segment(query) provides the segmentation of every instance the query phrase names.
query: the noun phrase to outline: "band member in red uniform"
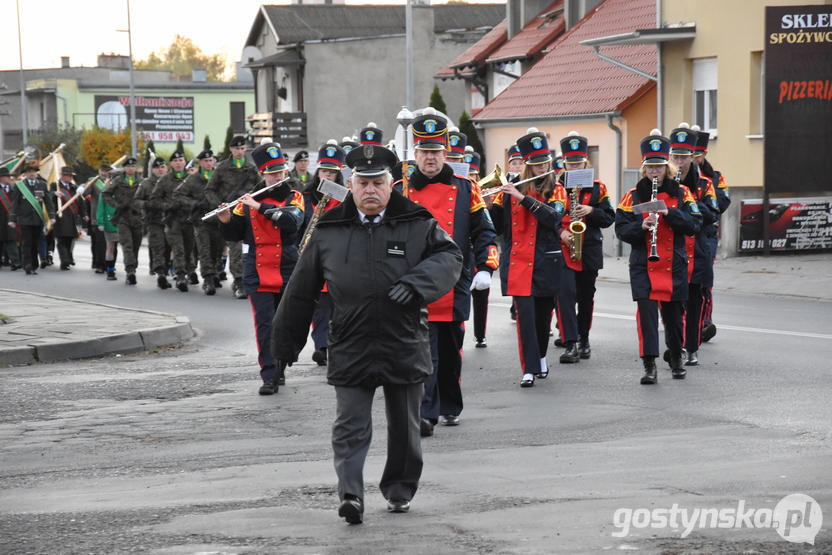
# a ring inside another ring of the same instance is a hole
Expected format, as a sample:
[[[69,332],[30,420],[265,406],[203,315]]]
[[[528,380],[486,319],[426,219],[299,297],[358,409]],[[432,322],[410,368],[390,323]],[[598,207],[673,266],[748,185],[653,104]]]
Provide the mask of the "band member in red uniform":
[[[677,168],[669,163],[670,140],[655,129],[640,142],[643,162],[641,170],[642,178],[635,187],[624,195],[616,211],[615,230],[618,238],[632,245],[629,261],[632,296],[637,303],[637,323],[640,353],[645,371],[640,384],[657,384],[656,359],[659,353],[659,311],[665,326],[665,341],[669,351],[673,379],[685,379],[686,373],[682,359],[685,302],[688,295],[688,251],[685,240],[700,230],[702,218],[698,206],[687,188],[673,180]],[[653,212],[634,213],[634,206],[652,200],[663,200],[667,208]]]
[[[470,289],[486,289],[490,287],[491,273],[498,267],[498,256],[495,244],[495,231],[483,200],[475,184],[465,176],[455,175],[453,169],[445,163],[448,145],[448,129],[446,121],[431,108],[427,108],[412,123],[416,164],[417,168],[410,177],[407,192],[408,198],[429,210],[442,228],[452,237],[462,253],[464,269],[454,289],[437,301],[428,305],[428,315],[434,372],[425,385],[425,396],[421,409],[421,433],[426,436],[433,434],[433,426],[440,418],[444,426],[457,426],[463,406],[461,383],[462,353],[464,334],[464,323],[469,317],[471,301]],[[476,276],[472,266],[476,266]]]
[[[594,180],[592,187],[566,190],[565,214],[562,223],[561,233],[564,267],[562,271],[561,289],[558,298],[558,327],[566,349],[560,356],[560,363],[575,363],[591,357],[589,335],[593,318],[595,286],[599,270],[603,267],[603,243],[602,229],[610,227],[615,219],[615,212],[611,205],[606,187],[600,180]],[[588,141],[576,132],[572,132],[560,141],[565,171],[586,169],[591,167],[587,157]],[[579,231],[582,225],[584,230],[575,237],[572,230]]]
[[[692,129],[697,132],[697,143],[694,155],[694,160],[699,167],[700,173],[711,180],[715,190],[720,214],[725,213],[731,203],[730,192],[722,172],[715,170],[706,157],[707,153],[710,133],[699,130],[695,124]],[[705,300],[704,319],[704,325],[701,336],[702,342],[707,342],[716,335],[717,329],[712,319],[713,305],[712,287],[703,287],[703,295]],[[708,238],[714,260],[717,253],[719,234],[718,222],[714,224],[714,231]]]
[[[693,258],[689,267],[689,292],[686,306],[685,347],[687,354],[686,366],[698,365],[698,350],[701,343],[701,333],[704,326],[704,309],[705,301],[703,289],[713,287],[713,258],[709,236],[717,234],[715,226],[720,215],[715,191],[710,179],[701,174],[698,167],[693,161],[693,156],[697,142],[696,132],[689,128],[688,124],[683,123],[670,133],[671,147],[671,162],[680,169],[680,183],[688,188],[698,205],[702,218],[701,228],[694,238],[688,239],[689,247],[693,247]]]
[[[285,383],[285,362],[278,367],[270,351],[271,329],[273,317],[298,258],[297,233],[304,219],[304,207],[302,194],[285,183],[254,197],[249,192],[239,198],[241,202],[232,210],[219,213],[224,238],[228,241],[243,241],[243,286],[250,299],[254,316],[260,373],[263,383],[259,390],[260,395],[271,395],[278,392],[279,386]],[[251,154],[254,163],[263,179],[254,190],[278,183],[287,177],[287,163],[279,144],[267,143],[257,147]]]
[[[500,231],[503,243],[500,264],[500,273],[503,296],[512,296],[515,307],[522,378],[520,383],[521,387],[533,387],[536,378],[545,378],[549,374],[546,359],[553,310],[560,285],[561,245],[559,234],[564,208],[563,187],[558,187],[554,174],[543,175],[552,169],[552,157],[545,134],[531,127],[517,142],[525,163],[525,167],[518,181],[541,176],[516,187],[513,181],[501,186],[501,191],[495,194],[491,212],[496,228]]]
[[[302,239],[305,235],[307,228],[321,201],[323,194],[317,190],[322,180],[327,179],[340,185],[344,185],[342,170],[345,156],[343,149],[337,145],[337,141],[331,139],[324,145],[320,147],[318,154],[318,165],[314,177],[303,192],[305,207],[305,220],[298,237]],[[311,335],[315,349],[311,358],[320,366],[327,366],[327,358],[329,326],[331,311],[329,295],[325,284],[317,302],[316,308],[313,314]],[[322,208],[324,213],[339,205],[339,201],[331,197]]]

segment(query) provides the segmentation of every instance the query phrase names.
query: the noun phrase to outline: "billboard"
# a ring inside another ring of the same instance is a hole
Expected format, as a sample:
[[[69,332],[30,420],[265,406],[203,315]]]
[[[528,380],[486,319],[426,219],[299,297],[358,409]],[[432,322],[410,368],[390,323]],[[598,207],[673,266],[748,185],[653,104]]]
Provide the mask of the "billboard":
[[[766,193],[802,194],[832,191],[832,174],[818,157],[832,151],[832,45],[832,5],[810,5],[806,6],[766,6],[765,75],[765,143],[764,180]]]
[[[771,199],[769,209],[770,249],[774,251],[783,251],[825,249],[832,248],[832,197],[820,198],[783,198]],[[741,201],[739,244],[739,252],[755,252],[764,250],[763,225],[763,204],[761,199]]]
[[[194,143],[194,97],[168,97],[136,96],[136,127],[146,140],[152,140],[156,143],[175,142],[180,139],[185,143]],[[118,130],[130,127],[130,95],[118,96],[95,95],[94,100],[96,126]]]

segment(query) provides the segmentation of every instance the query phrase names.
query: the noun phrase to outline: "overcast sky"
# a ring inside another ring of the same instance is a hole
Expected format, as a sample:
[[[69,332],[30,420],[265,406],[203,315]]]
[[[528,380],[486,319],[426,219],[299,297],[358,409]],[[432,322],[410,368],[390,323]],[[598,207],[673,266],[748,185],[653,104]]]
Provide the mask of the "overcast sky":
[[[127,0],[84,0],[77,2],[62,0],[16,0],[19,7],[24,69],[60,67],[62,56],[69,56],[72,66],[96,66],[98,54],[111,52],[127,55],[129,51],[128,34],[118,31],[127,29]],[[175,35],[180,34],[190,38],[207,54],[225,53],[230,61],[238,61],[248,34],[261,4],[289,4],[289,1],[235,0],[228,1],[166,0],[130,0],[133,52],[135,60],[145,59],[150,53],[170,45]],[[0,51],[0,70],[20,69],[15,0],[2,0],[6,9]],[[405,0],[348,0],[347,4],[403,4]]]

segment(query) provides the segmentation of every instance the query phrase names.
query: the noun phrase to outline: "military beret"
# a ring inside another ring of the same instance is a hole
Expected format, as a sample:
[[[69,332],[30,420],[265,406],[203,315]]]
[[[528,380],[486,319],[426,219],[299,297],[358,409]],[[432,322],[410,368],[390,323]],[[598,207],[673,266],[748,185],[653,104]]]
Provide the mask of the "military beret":
[[[184,153],[179,151],[174,151],[171,155],[169,159],[171,162],[176,159],[180,158],[184,158]]]
[[[230,148],[231,147],[235,147],[244,146],[246,145],[246,138],[240,135],[238,135],[233,137],[229,143]]]
[[[152,168],[156,168],[158,167],[165,166],[166,165],[166,161],[161,157],[155,157],[151,165]]]
[[[308,160],[309,158],[309,154],[306,150],[302,150],[295,154],[295,155],[292,162],[296,163],[301,160]]]
[[[213,153],[211,149],[207,149],[199,153],[196,157],[197,160],[201,160],[213,157]]]

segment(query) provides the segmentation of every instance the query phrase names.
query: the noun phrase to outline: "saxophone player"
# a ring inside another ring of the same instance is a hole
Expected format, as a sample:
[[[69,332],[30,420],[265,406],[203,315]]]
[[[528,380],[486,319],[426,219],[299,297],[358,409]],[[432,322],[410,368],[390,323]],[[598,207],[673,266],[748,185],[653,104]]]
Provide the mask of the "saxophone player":
[[[595,286],[599,270],[603,267],[603,238],[601,230],[610,227],[615,219],[615,212],[611,204],[606,186],[600,180],[594,180],[592,187],[567,190],[565,212],[560,233],[563,246],[563,267],[560,292],[557,299],[558,327],[565,349],[560,358],[560,363],[576,363],[583,359],[589,359],[591,354],[589,335],[593,317]],[[587,169],[592,167],[587,156],[589,140],[573,131],[560,141],[565,171]],[[574,234],[581,226],[583,230],[580,234]]]
[[[640,355],[645,369],[640,384],[657,384],[656,358],[659,354],[659,311],[665,326],[665,342],[670,354],[670,362],[673,379],[684,379],[686,375],[682,357],[685,303],[688,297],[688,254],[686,239],[697,234],[702,224],[702,217],[697,204],[687,187],[672,179],[678,169],[669,162],[670,140],[657,129],[640,141],[642,157],[641,180],[622,197],[615,216],[615,229],[617,237],[632,246],[629,261],[632,296],[637,303],[637,320]],[[637,205],[659,199],[664,202],[665,208],[652,212],[633,210]],[[660,258],[654,262],[647,259],[653,245]],[[653,179],[657,180],[656,196],[653,200]],[[657,244],[651,244],[654,236]],[[655,224],[656,233],[651,232]]]

